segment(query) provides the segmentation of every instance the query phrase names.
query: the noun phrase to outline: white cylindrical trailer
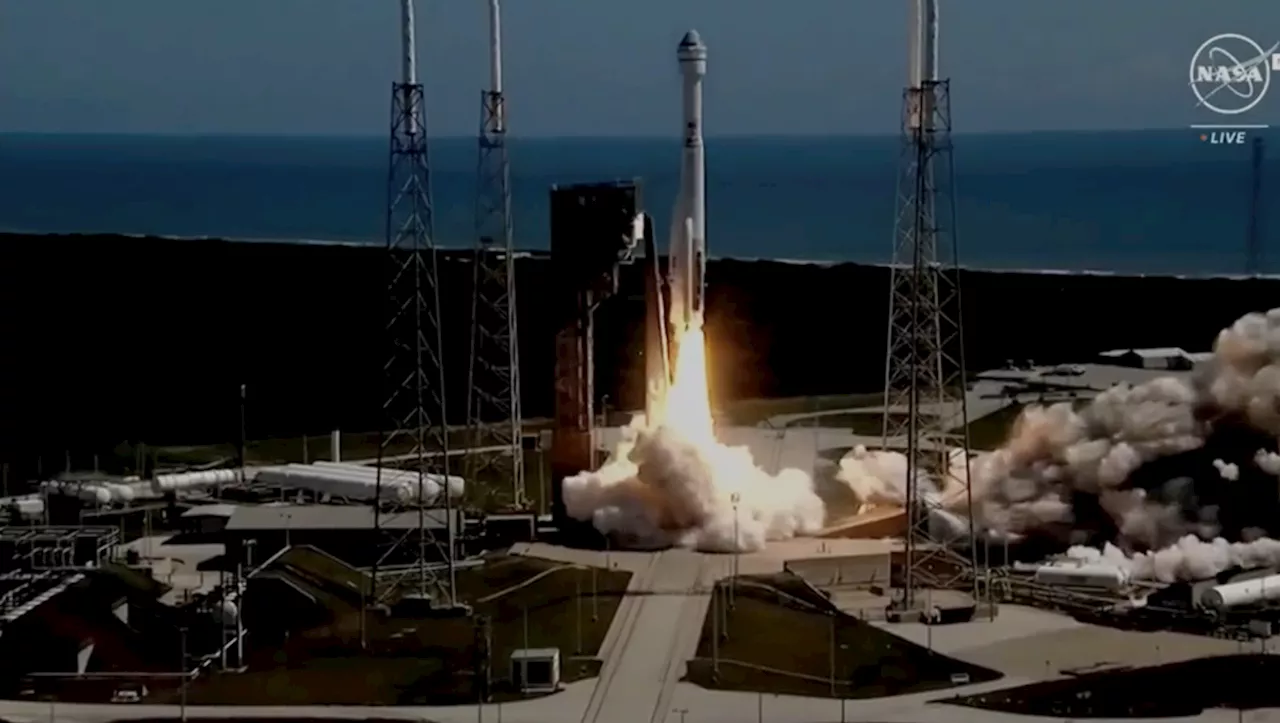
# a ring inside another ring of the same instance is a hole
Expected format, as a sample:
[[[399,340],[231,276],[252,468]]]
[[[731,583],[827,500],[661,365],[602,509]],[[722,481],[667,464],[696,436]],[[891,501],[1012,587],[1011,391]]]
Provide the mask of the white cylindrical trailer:
[[[341,470],[326,469],[311,465],[290,464],[283,467],[265,468],[259,471],[256,477],[257,481],[280,486],[345,497],[349,499],[367,501],[375,499],[377,488],[374,480],[345,473]],[[408,501],[409,492],[401,486],[384,481],[381,495],[383,500]]]
[[[1071,586],[1115,591],[1121,589],[1129,583],[1130,577],[1127,571],[1117,566],[1097,563],[1091,564],[1067,565],[1043,565],[1036,569],[1033,578],[1036,583],[1051,585]]]
[[[310,466],[341,470],[352,476],[376,480],[378,473],[377,466],[318,461]],[[409,485],[415,495],[418,481],[418,474],[410,470],[383,468],[382,472],[384,485],[389,481]],[[424,493],[429,501],[437,496],[446,476],[434,473],[427,473],[424,477]],[[448,488],[455,499],[461,498],[465,492],[465,479],[457,475],[448,475]]]
[[[1276,600],[1280,600],[1280,575],[1270,575],[1268,576],[1214,586],[1202,593],[1200,600],[1202,606],[1218,610]]]
[[[183,491],[187,490],[204,489],[221,485],[232,484],[238,482],[238,471],[234,469],[216,469],[199,471],[157,475],[155,479],[155,487],[158,492]]]

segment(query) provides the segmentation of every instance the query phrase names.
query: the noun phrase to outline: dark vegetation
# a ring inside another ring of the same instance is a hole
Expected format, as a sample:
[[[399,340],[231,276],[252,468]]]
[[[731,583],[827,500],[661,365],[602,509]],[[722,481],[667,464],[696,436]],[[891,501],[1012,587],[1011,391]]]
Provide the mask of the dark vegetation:
[[[964,675],[971,684],[998,679],[999,673],[940,655],[839,612],[823,594],[790,573],[738,578],[732,605],[722,616],[726,622],[718,651],[719,665],[713,663],[714,611],[729,600],[729,582],[721,581],[715,589],[716,601],[704,624],[695,659],[689,665],[686,680],[706,688],[816,697],[869,698],[940,689],[954,686],[953,675]]]
[[[1205,658],[1152,667],[1091,673],[1070,679],[1050,681],[942,701],[986,710],[1036,716],[1050,716],[1061,719],[1147,717],[1170,718],[1199,715],[1208,708],[1246,709],[1280,707],[1280,696],[1273,683],[1280,671],[1280,657],[1267,655],[1234,655]]]
[[[282,557],[278,571],[287,582],[247,594],[245,616],[251,619],[253,648],[247,672],[203,675],[188,687],[188,703],[216,705],[389,705],[473,703],[479,699],[487,670],[492,701],[520,697],[507,686],[510,653],[518,648],[560,648],[562,680],[569,682],[598,675],[599,663],[595,658],[631,576],[624,571],[575,569],[561,563],[522,557],[492,557],[482,567],[457,572],[458,597],[472,605],[474,617],[408,617],[396,611],[361,614],[361,602],[369,595],[368,578],[320,554],[299,547]],[[489,665],[482,664],[485,618],[488,622]],[[176,691],[167,691],[152,702],[175,702]],[[265,601],[254,615],[255,592]],[[290,588],[302,590],[306,595],[290,595]]]
[[[1014,402],[980,418],[970,421],[968,425],[969,448],[976,450],[994,450],[1007,440],[1014,424],[1025,407],[1022,403]]]
[[[275,716],[264,718],[237,716],[233,719],[239,723],[350,723],[357,720],[363,723],[404,723],[404,718],[370,718],[356,719],[348,717],[335,717],[331,718],[313,717],[293,717]],[[225,723],[226,718],[205,718],[189,716],[185,718],[165,718],[161,717],[149,718],[130,718],[117,720],[111,723]],[[422,719],[419,723],[431,723],[425,719]]]
[[[90,236],[7,236],[0,239],[0,301],[15,311],[0,322],[0,357],[6,365],[0,392],[0,443],[12,477],[34,476],[39,459],[49,469],[59,469],[67,449],[77,466],[88,467],[95,452],[105,460],[120,444],[160,446],[224,443],[238,437],[238,385],[248,385],[247,428],[250,439],[293,438],[337,428],[359,431],[379,428],[384,252],[371,248]],[[964,272],[967,365],[972,370],[998,367],[1010,358],[1071,362],[1086,360],[1101,349],[1175,345],[1194,350],[1208,347],[1218,330],[1245,312],[1269,308],[1280,295],[1280,281]],[[708,264],[708,328],[713,396],[718,400],[873,392],[883,384],[882,333],[864,335],[856,355],[841,347],[849,330],[833,324],[828,310],[856,308],[860,319],[877,320],[887,317],[886,269],[850,264],[826,267],[719,259]],[[638,268],[626,268],[622,294],[599,309],[597,329],[597,391],[614,408],[638,408],[643,398]],[[546,257],[522,259],[518,271],[525,416],[546,417],[551,413],[554,318],[545,311],[554,295]],[[467,348],[467,263],[451,253],[441,261],[451,421],[462,421]],[[1138,300],[1117,314],[1114,299]]]

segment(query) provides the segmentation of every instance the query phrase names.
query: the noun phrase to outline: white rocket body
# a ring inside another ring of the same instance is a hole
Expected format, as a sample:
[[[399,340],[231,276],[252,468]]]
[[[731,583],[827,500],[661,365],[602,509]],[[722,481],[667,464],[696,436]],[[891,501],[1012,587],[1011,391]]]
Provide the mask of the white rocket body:
[[[679,44],[678,57],[683,83],[683,141],[680,190],[675,209],[669,255],[669,309],[668,322],[677,329],[686,327],[696,319],[701,320],[703,311],[706,250],[705,159],[703,132],[702,80],[706,72],[707,50],[696,31],[690,30]]]

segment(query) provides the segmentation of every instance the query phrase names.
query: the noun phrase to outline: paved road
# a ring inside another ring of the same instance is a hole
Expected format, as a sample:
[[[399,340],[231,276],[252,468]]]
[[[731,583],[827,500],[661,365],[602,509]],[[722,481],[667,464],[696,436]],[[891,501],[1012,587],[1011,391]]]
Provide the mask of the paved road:
[[[671,550],[654,555],[654,564],[640,575],[634,592],[683,591],[687,594],[641,595],[628,597],[629,608],[621,613],[610,634],[609,648],[604,651],[605,663],[590,702],[581,720],[586,723],[662,723],[677,681],[683,676],[683,665],[691,653],[686,649],[696,645],[699,629],[706,607],[707,596],[699,592],[704,556],[685,550]]]

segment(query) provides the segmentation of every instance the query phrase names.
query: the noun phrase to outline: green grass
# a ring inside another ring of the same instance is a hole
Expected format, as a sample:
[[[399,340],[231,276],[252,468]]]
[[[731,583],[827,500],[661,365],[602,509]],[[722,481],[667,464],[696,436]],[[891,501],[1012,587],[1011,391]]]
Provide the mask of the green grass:
[[[362,617],[367,646],[361,649],[362,612],[349,595],[326,595],[327,620],[322,624],[291,632],[282,644],[265,646],[253,652],[247,673],[218,674],[194,682],[187,692],[191,704],[282,705],[306,703],[316,705],[389,705],[474,703],[479,693],[476,676],[481,619],[488,618],[493,700],[518,698],[505,684],[511,651],[525,647],[558,647],[562,653],[562,680],[568,682],[598,675],[597,653],[630,579],[630,572],[596,570],[594,597],[590,570],[568,569],[563,564],[524,557],[493,557],[478,569],[458,571],[458,598],[473,604],[475,618],[408,619],[372,612]],[[309,557],[301,561],[312,573],[318,572]]]
[[[1055,719],[1094,718],[1177,718],[1196,716],[1210,709],[1238,709],[1273,708],[1280,704],[1280,698],[1273,683],[1280,670],[1280,660],[1276,656],[1247,654],[1201,658],[1159,666],[1099,672],[941,701],[985,710],[1027,716],[1049,716]]]
[[[732,608],[724,615],[725,627],[717,650],[718,666],[713,662],[715,621],[711,612],[705,621],[697,649],[697,659],[690,662],[686,680],[706,688],[748,692],[819,697],[868,698],[950,688],[953,674],[965,673],[973,683],[998,679],[999,673],[942,656],[837,611],[826,598],[789,573],[739,578]],[[721,581],[714,591],[722,605],[727,601],[728,581]]]
[[[1023,410],[1024,405],[1015,402],[981,418],[970,421],[967,426],[970,448],[976,450],[988,451],[998,448],[1007,440],[1015,422]]]

